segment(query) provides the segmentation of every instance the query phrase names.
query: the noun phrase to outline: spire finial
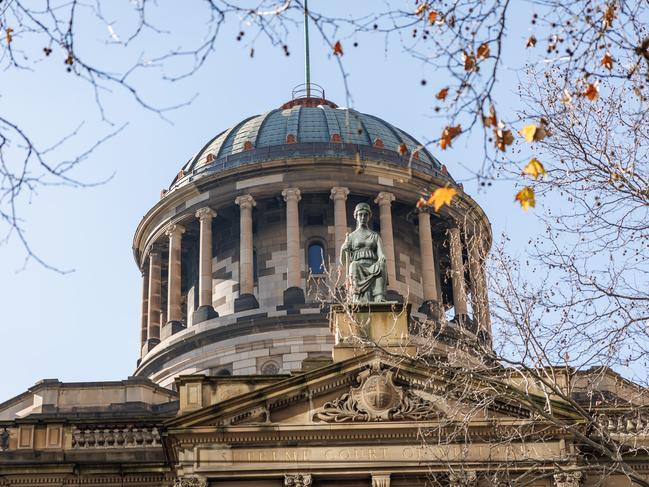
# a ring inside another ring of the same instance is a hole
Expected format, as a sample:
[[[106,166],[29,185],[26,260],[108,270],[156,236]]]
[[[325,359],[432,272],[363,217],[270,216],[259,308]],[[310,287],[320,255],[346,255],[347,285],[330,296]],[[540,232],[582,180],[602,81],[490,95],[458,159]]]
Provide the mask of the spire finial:
[[[306,87],[307,97],[311,96],[310,66],[309,43],[308,18],[308,0],[304,0],[304,26],[305,48],[305,69]]]

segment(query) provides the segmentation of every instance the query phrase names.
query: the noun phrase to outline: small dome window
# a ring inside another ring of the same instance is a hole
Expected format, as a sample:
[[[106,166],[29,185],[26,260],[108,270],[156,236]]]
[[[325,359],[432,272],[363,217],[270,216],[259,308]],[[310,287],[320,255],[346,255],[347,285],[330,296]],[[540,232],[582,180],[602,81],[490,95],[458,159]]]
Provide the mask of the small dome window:
[[[325,269],[324,266],[324,252],[325,250],[323,244],[319,242],[314,242],[309,245],[308,250],[308,264],[309,270],[311,274],[323,274]]]

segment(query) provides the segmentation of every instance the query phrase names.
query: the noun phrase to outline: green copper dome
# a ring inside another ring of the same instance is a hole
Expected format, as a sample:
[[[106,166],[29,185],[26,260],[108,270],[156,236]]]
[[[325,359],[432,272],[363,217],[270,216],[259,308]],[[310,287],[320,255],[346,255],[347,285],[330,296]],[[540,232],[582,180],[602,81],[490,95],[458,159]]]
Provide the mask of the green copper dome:
[[[346,108],[339,108],[328,100],[308,98],[289,102],[281,108],[247,118],[216,136],[203,147],[198,154],[190,159],[170,185],[171,190],[203,175],[221,171],[247,164],[279,159],[348,157],[383,162],[413,169],[453,181],[445,169],[422,144],[402,130],[377,117]]]

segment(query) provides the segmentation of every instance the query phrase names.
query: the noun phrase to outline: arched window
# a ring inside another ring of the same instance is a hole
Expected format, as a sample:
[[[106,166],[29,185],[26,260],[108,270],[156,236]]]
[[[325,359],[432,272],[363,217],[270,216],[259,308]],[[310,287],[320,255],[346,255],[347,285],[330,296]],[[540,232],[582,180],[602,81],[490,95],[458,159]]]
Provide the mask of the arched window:
[[[325,252],[324,245],[319,242],[312,242],[308,247],[308,267],[311,274],[323,274],[325,269],[324,266],[324,258]]]

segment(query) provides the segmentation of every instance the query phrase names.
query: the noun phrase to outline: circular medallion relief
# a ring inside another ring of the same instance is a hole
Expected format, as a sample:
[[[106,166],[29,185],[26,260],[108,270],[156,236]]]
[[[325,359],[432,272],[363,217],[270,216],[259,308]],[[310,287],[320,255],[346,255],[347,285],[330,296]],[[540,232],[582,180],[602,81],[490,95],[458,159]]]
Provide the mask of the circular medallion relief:
[[[381,412],[393,407],[398,398],[397,392],[386,376],[376,375],[368,378],[362,388],[362,396],[364,401],[367,406],[377,412]]]

